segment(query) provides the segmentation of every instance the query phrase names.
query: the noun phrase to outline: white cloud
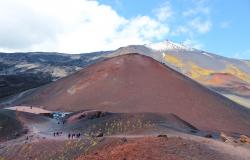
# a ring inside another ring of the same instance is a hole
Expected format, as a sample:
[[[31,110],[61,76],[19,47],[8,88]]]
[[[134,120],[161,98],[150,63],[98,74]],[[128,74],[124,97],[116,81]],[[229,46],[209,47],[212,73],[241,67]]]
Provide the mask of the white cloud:
[[[165,12],[158,15],[157,14],[158,19],[154,19],[147,16],[137,16],[130,19],[127,19],[121,16],[109,6],[103,5],[96,1],[84,0],[76,0],[72,1],[68,0],[22,0],[22,2],[18,0],[0,0],[0,51],[54,51],[75,53],[115,49],[121,46],[132,44],[143,44],[153,40],[162,40],[168,34],[169,30],[168,26],[161,22],[169,16]],[[161,7],[162,12],[168,10]]]
[[[192,0],[192,3],[191,3],[193,6],[189,8],[188,9],[183,11],[182,15],[188,17],[190,17],[200,15],[204,15],[209,16],[210,14],[210,8],[207,2],[207,0]]]
[[[170,34],[173,36],[177,36],[186,34],[190,36],[194,35],[193,34],[193,31],[192,30],[189,26],[185,25],[181,26],[177,26],[175,30],[172,30]]]
[[[203,18],[197,17],[195,18],[189,22],[189,25],[195,29],[200,33],[205,33],[209,32],[212,26],[212,22],[208,19],[203,19],[205,20],[201,19]]]
[[[188,17],[189,16],[193,16],[199,14],[203,14],[208,15],[210,12],[210,8],[208,7],[196,7],[198,8],[193,8],[183,12],[183,15]]]
[[[181,16],[185,19],[184,24],[181,25],[175,28],[177,29],[171,32],[174,35],[186,35],[187,39],[183,42],[183,44],[192,48],[200,49],[204,49],[205,48],[203,44],[196,38],[200,36],[200,35],[208,33],[211,29],[213,25],[213,24],[210,17],[211,11],[210,4],[209,6],[208,0],[192,0],[188,9],[183,11]]]
[[[188,0],[188,6],[183,9],[180,13],[180,16],[181,20],[174,29],[171,30],[170,35],[175,36],[180,36],[185,38],[183,39],[188,39],[183,43],[188,43],[188,44],[192,42],[191,47],[204,48],[204,46],[200,44],[199,45],[197,40],[194,40],[198,38],[202,35],[206,34],[212,29],[213,25],[213,23],[211,17],[211,9],[210,2],[207,0]]]
[[[173,13],[171,5],[169,1],[166,1],[162,6],[154,10],[154,12],[156,15],[158,19],[158,20],[163,22],[165,21],[173,15]]]

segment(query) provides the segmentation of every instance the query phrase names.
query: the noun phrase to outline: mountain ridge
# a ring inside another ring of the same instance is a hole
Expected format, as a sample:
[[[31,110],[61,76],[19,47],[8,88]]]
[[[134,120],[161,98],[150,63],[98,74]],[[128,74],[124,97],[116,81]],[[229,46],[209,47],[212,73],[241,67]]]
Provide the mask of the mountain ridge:
[[[14,81],[20,86],[18,90],[12,90],[12,86],[16,86],[13,82],[9,82],[7,76],[14,76],[11,74],[20,75],[27,75],[29,78],[29,74],[38,75],[39,79],[32,82],[34,87],[38,87],[42,85],[40,82],[49,83],[58,79],[69,75],[91,64],[107,58],[130,53],[139,53],[151,57],[160,62],[193,79],[216,92],[240,104],[250,108],[250,97],[242,96],[243,95],[248,95],[247,91],[239,95],[238,93],[243,90],[233,90],[228,87],[221,90],[221,86],[212,87],[205,82],[214,74],[227,73],[231,74],[244,81],[244,84],[238,88],[244,88],[250,85],[250,63],[246,60],[239,60],[225,57],[195,49],[191,51],[189,47],[187,50],[172,50],[168,49],[162,50],[155,50],[147,46],[149,45],[129,45],[131,46],[122,47],[114,51],[89,53],[90,54],[78,54],[74,55],[59,53],[50,53],[46,54],[45,52],[37,53],[28,53],[28,57],[25,53],[8,54],[4,56],[0,56],[0,74],[4,75],[0,82],[0,86],[4,86],[6,90],[12,91],[6,95],[2,95],[2,97],[12,95],[30,88],[27,82],[21,80],[20,82]],[[172,45],[183,46],[183,45],[169,41],[165,41],[160,43],[160,44],[172,46]],[[33,61],[30,61],[30,54],[34,57]],[[7,57],[13,56],[12,60]],[[60,58],[51,58],[55,56]],[[15,59],[14,55],[18,56]]]
[[[233,102],[219,96],[191,79],[156,61],[150,57],[138,54],[128,54],[110,58],[81,70],[76,73],[40,88],[31,93],[26,97],[21,97],[17,103],[26,105],[39,106],[49,110],[75,111],[89,109],[94,109],[115,112],[156,112],[173,113],[197,127],[208,130],[222,130],[228,132],[248,133],[249,127],[247,121],[250,120],[249,111]],[[214,120],[207,120],[211,118]]]

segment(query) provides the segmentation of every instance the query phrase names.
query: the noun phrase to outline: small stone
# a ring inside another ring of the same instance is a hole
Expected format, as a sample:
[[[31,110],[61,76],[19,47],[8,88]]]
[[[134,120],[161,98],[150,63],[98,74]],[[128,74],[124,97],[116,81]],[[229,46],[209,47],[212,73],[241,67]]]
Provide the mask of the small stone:
[[[243,143],[249,143],[250,145],[250,137],[249,137],[245,135],[240,135],[240,139],[239,140]]]
[[[168,138],[168,136],[164,134],[161,134],[156,137]]]
[[[209,138],[213,138],[212,134],[209,133],[204,136],[204,137]]]
[[[127,142],[127,140],[124,136],[121,140],[123,142]]]

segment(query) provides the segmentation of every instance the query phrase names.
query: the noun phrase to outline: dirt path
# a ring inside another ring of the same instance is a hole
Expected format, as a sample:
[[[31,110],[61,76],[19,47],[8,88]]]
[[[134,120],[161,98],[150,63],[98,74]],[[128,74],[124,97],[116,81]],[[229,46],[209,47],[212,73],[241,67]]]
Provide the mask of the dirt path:
[[[218,140],[205,138],[203,137],[192,135],[187,134],[173,131],[172,133],[168,132],[167,135],[169,137],[179,137],[183,139],[194,141],[205,145],[211,149],[219,153],[220,153],[227,155],[231,155],[229,156],[233,158],[231,159],[244,160],[249,160],[250,158],[250,154],[249,149],[241,146],[238,146],[222,142]],[[29,133],[28,134],[18,138],[18,139],[11,140],[0,144],[0,148],[21,144],[30,143],[46,140],[50,140],[63,141],[68,140],[67,134],[63,134],[60,136],[53,136],[53,133],[49,132],[45,132],[31,129]],[[104,136],[104,138],[118,138],[137,139],[141,139],[151,137],[157,137],[158,134],[154,133],[155,134],[141,134],[129,135],[123,134],[108,136]],[[83,139],[87,137],[82,137],[79,139]]]
[[[36,114],[46,113],[50,113],[53,111],[46,110],[41,108],[29,106],[16,106],[12,107],[5,108],[5,109],[14,110],[18,111],[31,113]]]

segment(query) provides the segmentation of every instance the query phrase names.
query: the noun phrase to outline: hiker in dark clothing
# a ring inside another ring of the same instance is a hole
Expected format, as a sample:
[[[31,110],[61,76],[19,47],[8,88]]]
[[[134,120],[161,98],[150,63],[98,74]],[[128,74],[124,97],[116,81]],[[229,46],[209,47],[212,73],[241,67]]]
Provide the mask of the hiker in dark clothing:
[[[54,132],[53,134],[55,138],[56,134],[56,133]]]
[[[69,132],[68,137],[69,140],[71,138],[71,134]]]
[[[82,133],[78,133],[77,136],[77,138],[80,138],[81,134]]]

